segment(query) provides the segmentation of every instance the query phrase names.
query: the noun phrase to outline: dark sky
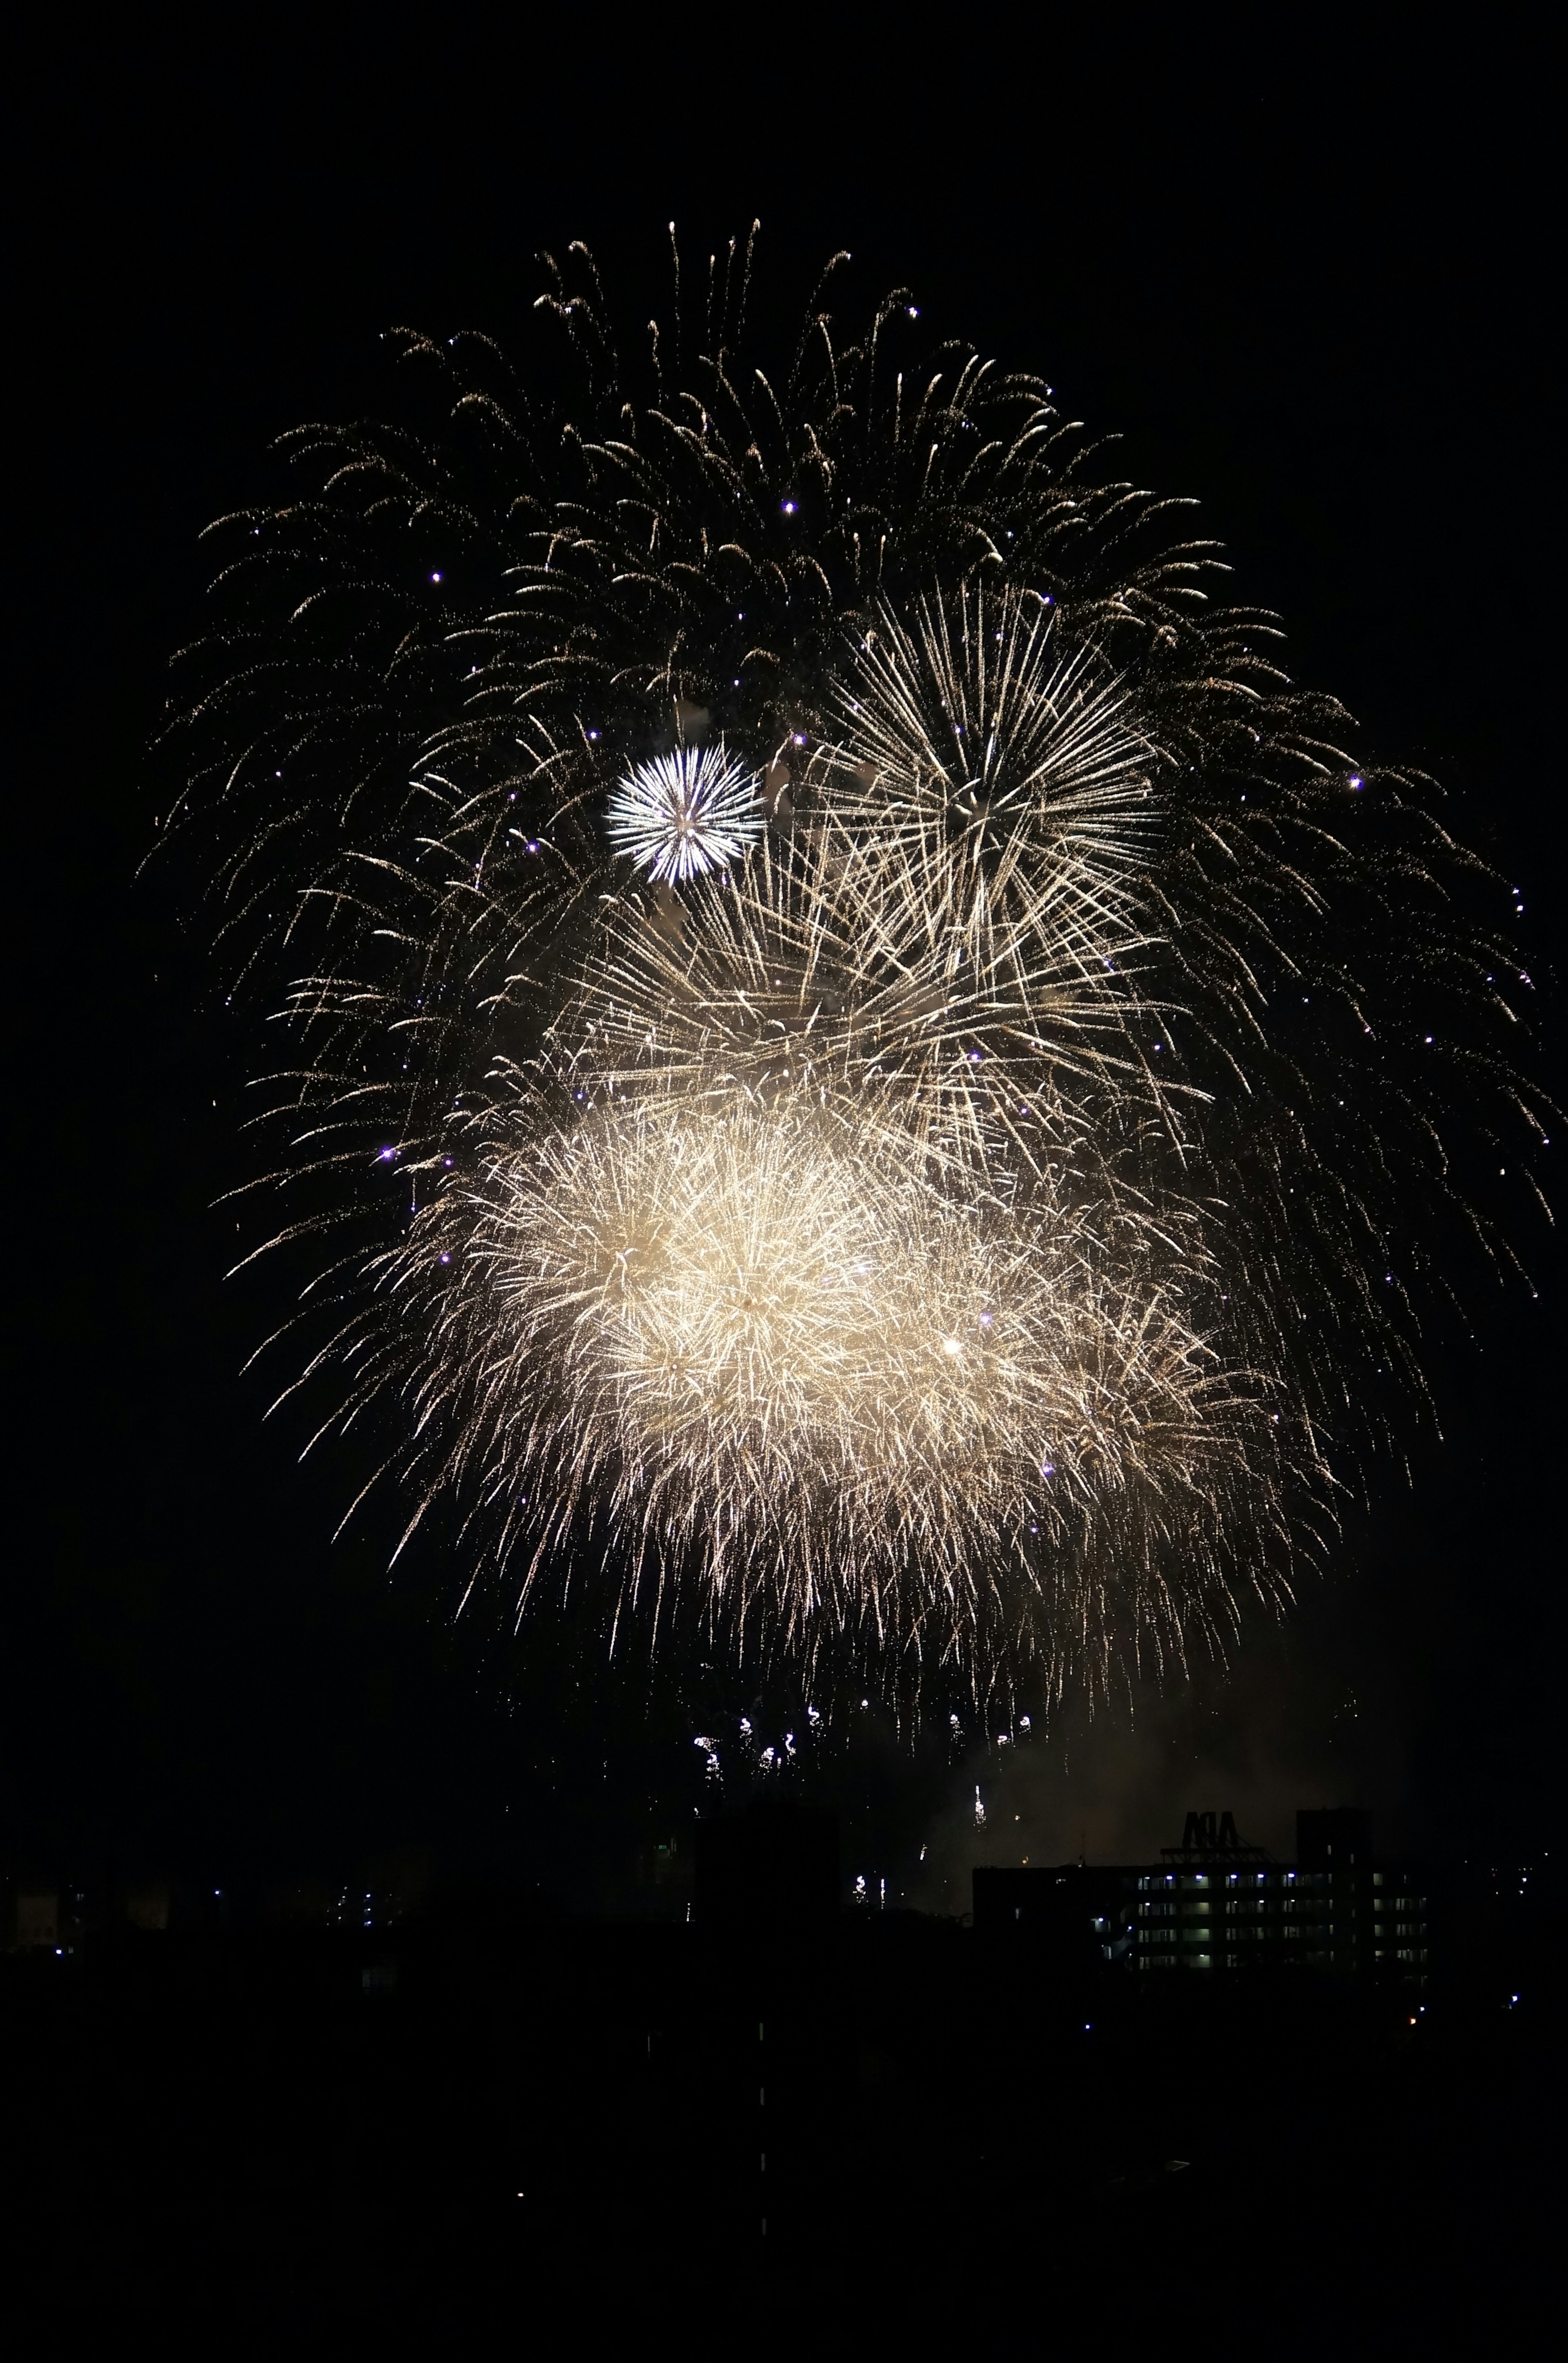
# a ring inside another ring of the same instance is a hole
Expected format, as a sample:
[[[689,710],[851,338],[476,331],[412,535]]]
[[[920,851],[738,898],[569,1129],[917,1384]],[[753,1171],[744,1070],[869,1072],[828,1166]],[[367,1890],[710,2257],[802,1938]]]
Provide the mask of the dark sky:
[[[756,16],[681,19],[638,48],[589,9],[548,47],[459,34],[450,10],[388,37],[388,12],[259,12],[179,44],[148,28],[37,34],[12,61],[20,274],[7,310],[24,410],[11,449],[11,1055],[17,1359],[0,1851],[59,1872],[160,1865],[198,1876],[343,1870],[404,1846],[614,1893],[626,1850],[700,1797],[692,1731],[746,1707],[722,1681],[676,1696],[542,1641],[522,1659],[483,1619],[452,1629],[447,1570],[425,1563],[389,1583],[376,1536],[329,1548],[342,1470],[302,1471],[239,1368],[267,1306],[221,1283],[235,1081],[195,958],[157,891],[132,889],[157,803],[141,753],[163,695],[163,660],[197,613],[200,526],[255,493],[271,436],[376,400],[379,330],[396,323],[506,331],[536,290],[535,251],[582,235],[621,283],[656,301],[668,219],[694,251],[762,216],[761,273],[793,305],[830,251],[849,247],[859,294],[907,281],[928,313],[1051,381],[1070,413],[1123,436],[1128,473],[1200,499],[1248,597],[1284,611],[1297,676],[1340,693],[1378,751],[1429,766],[1449,787],[1452,825],[1523,889],[1530,969],[1546,990],[1560,966],[1562,538],[1548,57],[1482,16],[1407,19],[1403,41],[1320,12],[1187,12],[1151,45],[1143,11],[1082,37],[1043,10],[963,17],[964,46],[918,39],[912,14],[844,49],[795,18],[732,50]],[[1435,1374],[1445,1433],[1347,1534],[1342,1563],[1286,1628],[1249,1628],[1230,1671],[1064,1728],[1024,1756],[900,1766],[876,1733],[818,1782],[849,1809],[853,1863],[934,1901],[979,1850],[1140,1855],[1176,1834],[1186,1803],[1230,1805],[1264,1843],[1287,1848],[1296,1803],[1367,1802],[1391,1840],[1436,1849],[1537,1847],[1560,1809],[1562,1278],[1540,1248],[1541,1295],[1485,1307],[1474,1352],[1443,1351]]]

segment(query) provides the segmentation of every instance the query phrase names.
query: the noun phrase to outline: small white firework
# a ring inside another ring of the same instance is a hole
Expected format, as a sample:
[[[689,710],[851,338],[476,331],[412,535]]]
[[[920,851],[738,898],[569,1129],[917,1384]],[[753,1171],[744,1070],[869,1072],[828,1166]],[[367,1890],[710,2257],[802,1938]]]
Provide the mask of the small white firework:
[[[635,766],[618,783],[609,806],[608,831],[612,842],[655,879],[677,883],[726,865],[762,838],[767,821],[755,772],[727,754],[722,741],[714,748],[682,748]]]

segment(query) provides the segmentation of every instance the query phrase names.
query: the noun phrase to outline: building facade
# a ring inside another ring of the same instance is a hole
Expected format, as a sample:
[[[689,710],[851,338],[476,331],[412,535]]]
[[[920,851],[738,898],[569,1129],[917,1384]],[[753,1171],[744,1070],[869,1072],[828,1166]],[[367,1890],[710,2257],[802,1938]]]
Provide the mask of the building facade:
[[[1282,1866],[1240,1838],[1231,1814],[1189,1813],[1181,1846],[1163,1849],[1159,1866],[977,1870],[973,1882],[977,1928],[1011,1926],[1050,1932],[1071,1949],[1090,1945],[1100,1959],[1137,1974],[1240,1972],[1300,1968],[1345,1976],[1422,1980],[1427,1969],[1427,1900],[1420,1877],[1374,1858],[1370,1816],[1353,1809],[1297,1814],[1297,1862]]]

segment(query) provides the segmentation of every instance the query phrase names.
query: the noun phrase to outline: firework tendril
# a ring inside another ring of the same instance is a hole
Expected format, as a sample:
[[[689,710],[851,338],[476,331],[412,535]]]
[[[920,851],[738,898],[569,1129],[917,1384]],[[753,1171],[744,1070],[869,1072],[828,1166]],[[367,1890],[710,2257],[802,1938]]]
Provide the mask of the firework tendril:
[[[512,359],[483,337],[393,339],[426,426],[313,426],[283,439],[294,496],[219,521],[212,624],[176,660],[174,829],[197,847],[235,1005],[257,1015],[261,1252],[304,1259],[290,1386],[326,1392],[315,1432],[369,1424],[413,1529],[450,1503],[469,1581],[499,1579],[524,1610],[582,1577],[609,1630],[700,1634],[703,1646],[818,1685],[871,1666],[911,1714],[951,1690],[1008,1702],[1225,1638],[1248,1592],[1276,1604],[1334,1532],[1335,1503],[1421,1388],[1421,1327],[1452,1288],[1455,1237],[1510,1271],[1509,1222],[1477,1177],[1528,1166],[1543,1121],[1517,1071],[1521,964],[1485,919],[1490,879],[1438,825],[1427,782],[1356,760],[1342,709],[1288,682],[1273,619],[1221,602],[1219,551],[1188,531],[1189,507],[1110,480],[1041,383],[931,338],[901,291],[845,333],[821,286],[783,368],[748,318],[751,241],[717,259],[697,316],[674,314],[624,361],[590,257],[573,248]]]

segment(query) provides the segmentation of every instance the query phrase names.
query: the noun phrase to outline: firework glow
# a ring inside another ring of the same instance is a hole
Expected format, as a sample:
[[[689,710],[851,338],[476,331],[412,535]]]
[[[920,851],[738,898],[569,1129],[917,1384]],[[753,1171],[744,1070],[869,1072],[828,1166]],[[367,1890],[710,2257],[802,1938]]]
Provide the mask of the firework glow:
[[[376,1485],[402,1490],[403,1537],[449,1510],[468,1585],[499,1584],[523,1614],[575,1584],[614,1637],[697,1633],[705,1647],[817,1683],[872,1670],[911,1715],[948,1695],[1012,1703],[1224,1639],[1247,1592],[1279,1605],[1421,1386],[1423,1328],[1454,1291],[1452,1235],[1507,1277],[1514,1216],[1475,1177],[1528,1170],[1545,1123],[1518,1069],[1522,968],[1487,911],[1493,882],[1434,819],[1427,783],[1353,758],[1342,709],[1289,683],[1272,618],[1223,604],[1221,562],[1180,505],[1100,477],[1047,386],[931,338],[901,292],[841,334],[822,288],[785,368],[752,322],[748,240],[625,361],[591,260],[575,248],[535,308],[536,347],[400,337],[398,360],[441,397],[442,427],[314,427],[284,440],[301,494],[220,522],[215,623],[177,660],[175,838],[195,846],[237,1004],[255,1015],[256,1252],[295,1263],[289,1392],[325,1392],[315,1434],[359,1426],[381,1437]]]

